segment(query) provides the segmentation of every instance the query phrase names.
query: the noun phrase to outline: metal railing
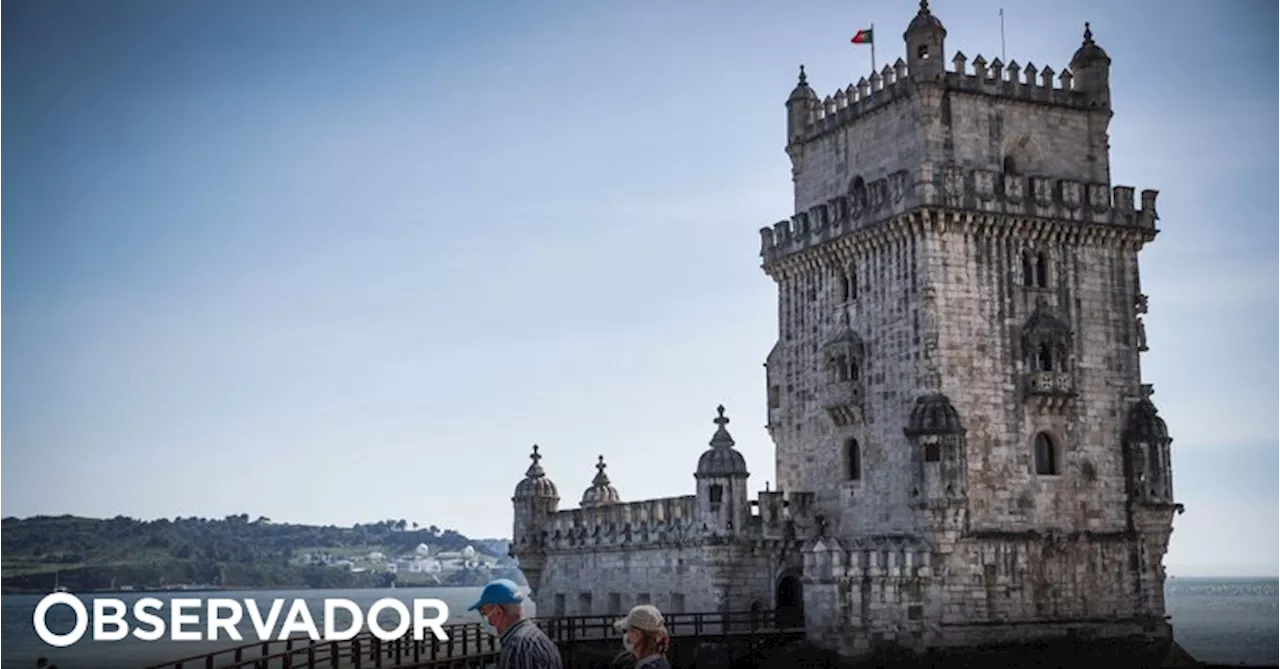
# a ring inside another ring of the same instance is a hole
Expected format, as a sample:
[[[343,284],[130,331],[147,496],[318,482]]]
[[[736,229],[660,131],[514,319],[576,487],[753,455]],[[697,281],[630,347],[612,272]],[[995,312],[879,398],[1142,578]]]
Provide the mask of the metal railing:
[[[497,660],[498,638],[483,630],[481,624],[453,624],[444,626],[448,641],[440,641],[430,634],[420,641],[408,635],[391,640],[381,640],[368,631],[342,641],[312,641],[308,636],[248,644],[151,666],[146,669],[333,669],[434,668],[455,667],[459,669],[480,668]],[[664,614],[671,637],[714,637],[766,635],[799,631],[777,627],[778,618],[774,611],[745,611],[739,612],[682,613]],[[622,614],[539,618],[533,620],[556,643],[561,644],[621,638],[621,634],[612,626]]]

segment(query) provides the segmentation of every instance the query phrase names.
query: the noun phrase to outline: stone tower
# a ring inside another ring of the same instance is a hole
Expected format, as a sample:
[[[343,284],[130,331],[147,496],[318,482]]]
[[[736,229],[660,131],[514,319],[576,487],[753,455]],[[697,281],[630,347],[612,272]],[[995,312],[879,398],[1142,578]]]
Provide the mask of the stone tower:
[[[516,486],[512,500],[514,516],[511,555],[519,557],[520,567],[533,590],[536,594],[546,554],[542,549],[545,539],[543,535],[546,521],[558,511],[559,496],[556,486],[546,475],[540,463],[539,447],[535,444],[532,448],[531,463],[524,478]]]
[[[1113,186],[1109,170],[1110,60],[1086,24],[1083,43],[1065,71],[956,54],[944,63],[945,28],[923,0],[904,34],[906,58],[820,99],[803,70],[786,103],[786,150],[792,165],[795,215],[761,232],[763,268],[778,287],[779,337],[767,360],[768,429],[775,445],[778,489],[811,492],[830,533],[806,564],[805,610],[827,612],[807,622],[811,637],[856,655],[879,635],[920,646],[1009,640],[1019,634],[1051,636],[1107,619],[1088,634],[1169,636],[1164,614],[1162,563],[1177,506],[1172,497],[1168,432],[1141,380],[1140,355],[1146,348],[1137,253],[1156,236],[1156,191]],[[910,574],[914,584],[893,597],[871,594],[886,573]],[[896,545],[901,561],[855,547]]]
[[[696,520],[710,533],[720,535],[732,535],[744,533],[747,529],[747,522],[751,515],[747,486],[749,475],[744,457],[734,448],[735,443],[726,427],[730,420],[725,415],[725,409],[723,405],[717,407],[717,416],[713,421],[717,428],[709,443],[710,448],[700,456],[695,472],[697,505]]]

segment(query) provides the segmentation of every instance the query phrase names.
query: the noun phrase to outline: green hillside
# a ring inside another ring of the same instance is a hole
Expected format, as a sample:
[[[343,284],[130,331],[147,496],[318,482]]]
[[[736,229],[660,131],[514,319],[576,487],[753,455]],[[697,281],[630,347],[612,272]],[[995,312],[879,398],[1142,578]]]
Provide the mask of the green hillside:
[[[76,592],[121,588],[148,589],[197,584],[237,588],[321,588],[386,587],[398,575],[375,569],[359,570],[307,563],[310,555],[344,556],[376,552],[398,557],[425,543],[433,554],[461,551],[470,545],[477,551],[477,565],[448,572],[438,579],[445,585],[474,585],[496,576],[520,579],[519,572],[505,553],[505,540],[473,540],[453,530],[393,520],[344,527],[280,524],[242,514],[221,519],[184,518],[143,521],[121,516],[109,520],[66,516],[0,520],[0,541],[4,553],[0,582],[5,592],[48,592],[57,584]]]

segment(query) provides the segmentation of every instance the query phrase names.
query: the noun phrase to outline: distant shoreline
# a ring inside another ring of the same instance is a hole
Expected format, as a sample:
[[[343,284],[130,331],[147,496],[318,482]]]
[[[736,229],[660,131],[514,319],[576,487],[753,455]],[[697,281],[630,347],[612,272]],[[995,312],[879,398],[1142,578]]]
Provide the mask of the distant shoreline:
[[[231,592],[308,590],[313,591],[378,590],[445,588],[479,588],[483,586],[431,584],[412,584],[393,587],[373,585],[364,585],[345,587],[314,588],[306,586],[278,586],[274,587],[234,586],[172,587],[135,588],[130,590],[112,589],[98,589],[78,590],[68,593],[77,595],[126,594],[182,593]],[[28,595],[44,595],[53,593],[37,589],[0,588],[1,596]]]

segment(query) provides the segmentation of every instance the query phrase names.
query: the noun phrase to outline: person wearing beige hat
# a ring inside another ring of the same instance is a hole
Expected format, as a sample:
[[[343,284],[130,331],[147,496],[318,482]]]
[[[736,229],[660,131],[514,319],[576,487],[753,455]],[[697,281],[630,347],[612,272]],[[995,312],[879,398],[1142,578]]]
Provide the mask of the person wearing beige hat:
[[[666,657],[671,641],[661,612],[654,606],[646,604],[633,607],[626,616],[614,623],[614,627],[624,635],[623,639],[626,650],[636,658],[635,669],[672,669]]]

